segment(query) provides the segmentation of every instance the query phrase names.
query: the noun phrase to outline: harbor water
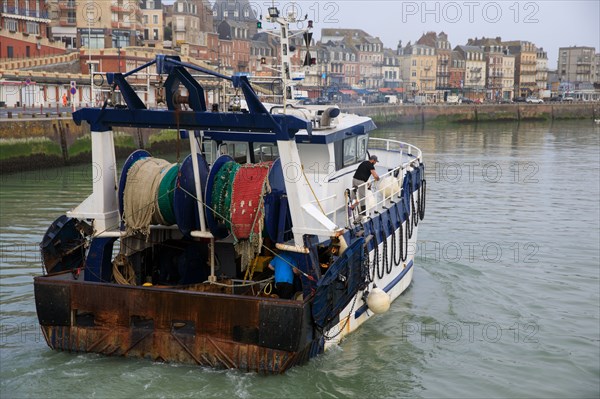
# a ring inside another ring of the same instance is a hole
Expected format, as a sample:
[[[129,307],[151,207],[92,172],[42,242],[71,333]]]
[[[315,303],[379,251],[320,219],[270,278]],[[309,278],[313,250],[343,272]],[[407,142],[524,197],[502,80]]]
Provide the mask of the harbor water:
[[[47,346],[37,325],[32,279],[42,273],[38,244],[50,222],[88,196],[95,173],[89,165],[39,170],[0,177],[0,398],[134,397],[257,398],[540,397],[597,398],[600,394],[600,126],[589,120],[548,123],[454,125],[447,127],[397,126],[378,130],[374,136],[399,139],[421,147],[426,161],[427,201],[425,220],[420,223],[413,284],[385,314],[374,317],[336,348],[283,375],[269,376],[139,360],[52,351]]]

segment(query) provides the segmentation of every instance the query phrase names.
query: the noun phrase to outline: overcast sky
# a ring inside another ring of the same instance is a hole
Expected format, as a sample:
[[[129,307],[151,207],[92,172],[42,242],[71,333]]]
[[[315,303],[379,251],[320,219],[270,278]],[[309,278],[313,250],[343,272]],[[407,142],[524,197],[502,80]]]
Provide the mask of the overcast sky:
[[[302,16],[306,14],[314,21],[316,37],[319,37],[321,28],[359,28],[374,36],[378,36],[386,46],[395,49],[399,39],[405,44],[409,41],[415,42],[424,32],[432,30],[438,32],[443,31],[448,34],[452,47],[465,43],[468,38],[501,36],[503,40],[528,40],[547,51],[549,59],[549,67],[555,70],[558,50],[562,46],[594,46],[600,52],[600,0],[583,0],[579,1],[563,0],[520,1],[513,0],[479,1],[464,0],[450,1],[359,0],[308,0],[290,1],[280,0],[274,2],[281,10],[296,4]],[[250,5],[264,15],[272,0],[250,0]]]

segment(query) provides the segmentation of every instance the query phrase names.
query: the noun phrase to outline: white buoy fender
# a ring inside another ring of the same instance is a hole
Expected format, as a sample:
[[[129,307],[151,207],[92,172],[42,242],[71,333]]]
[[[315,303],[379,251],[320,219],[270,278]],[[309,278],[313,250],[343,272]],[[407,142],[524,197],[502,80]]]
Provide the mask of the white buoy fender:
[[[390,307],[391,302],[390,297],[386,292],[379,288],[373,288],[369,293],[367,300],[367,304],[370,310],[374,313],[378,314],[386,312]]]

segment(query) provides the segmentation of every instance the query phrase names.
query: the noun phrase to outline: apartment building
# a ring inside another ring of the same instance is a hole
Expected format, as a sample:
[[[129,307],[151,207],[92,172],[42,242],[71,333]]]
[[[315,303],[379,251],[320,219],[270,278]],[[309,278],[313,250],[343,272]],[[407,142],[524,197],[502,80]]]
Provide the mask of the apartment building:
[[[143,42],[145,46],[152,47],[157,47],[161,48],[164,40],[164,24],[162,0],[141,0],[140,5],[142,11],[143,31]]]
[[[465,59],[462,53],[456,50],[453,50],[450,55],[449,78],[449,86],[453,91],[462,93],[462,90],[464,86],[465,75],[466,69],[465,63]]]
[[[400,88],[402,82],[401,78],[400,61],[397,52],[391,49],[384,48],[384,52],[383,65],[382,70],[384,78],[383,79],[383,88]]]
[[[434,32],[427,32],[418,39],[416,43],[426,45],[435,48],[437,58],[436,77],[436,89],[440,91],[446,90],[450,87],[449,82],[449,67],[452,48],[447,35],[443,31],[438,34]]]
[[[593,83],[596,79],[596,61],[595,48],[587,46],[573,46],[571,47],[560,47],[559,50],[557,70],[558,70],[559,78],[562,82],[588,82]]]
[[[547,52],[542,49],[544,48],[538,48],[536,54],[536,80],[537,92],[540,97],[544,97],[545,90],[548,90],[548,61]]]
[[[326,43],[330,41],[336,43],[342,42],[347,47],[352,48],[355,52],[358,63],[358,73],[360,77],[358,85],[364,88],[378,88],[383,87],[383,75],[382,71],[383,63],[383,43],[379,38],[373,37],[362,30],[358,29],[322,29],[321,34],[321,42]]]
[[[454,50],[459,52],[465,61],[465,74],[463,86],[463,90],[465,97],[477,99],[484,99],[486,92],[486,83],[487,79],[486,68],[486,62],[482,48],[478,46],[468,45],[458,45]]]
[[[401,61],[402,67],[402,77],[407,91],[412,91],[412,95],[425,95],[432,101],[437,100],[436,83],[437,57],[434,47],[418,44],[412,45],[410,42],[403,48]]]
[[[0,58],[14,58],[37,57],[47,55],[65,53],[65,45],[61,42],[55,42],[48,36],[51,21],[46,0],[2,0],[0,10]]]
[[[508,49],[503,45],[500,37],[492,38],[487,38],[483,37],[481,38],[469,39],[467,45],[478,46],[483,50],[484,59],[486,63],[486,91],[488,99],[496,101],[502,99],[512,99],[514,91],[514,56],[508,54]]]
[[[537,83],[536,79],[537,75],[537,48],[533,43],[526,41],[505,41],[501,43],[508,49],[509,53],[515,55],[515,84],[514,95],[524,97],[537,94]]]

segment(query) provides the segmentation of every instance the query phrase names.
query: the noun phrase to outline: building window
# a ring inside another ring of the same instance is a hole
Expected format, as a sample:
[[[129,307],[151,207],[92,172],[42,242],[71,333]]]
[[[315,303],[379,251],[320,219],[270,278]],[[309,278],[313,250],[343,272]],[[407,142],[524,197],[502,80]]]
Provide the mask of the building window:
[[[154,25],[158,24],[158,15],[153,15],[153,24],[156,24]]]
[[[16,32],[17,30],[17,21],[15,20],[9,19],[5,19],[5,29],[6,29],[12,32]]]
[[[146,26],[148,23],[148,15],[144,15],[143,17],[143,21]]]
[[[81,35],[81,45],[88,48],[99,49],[104,48],[104,34],[94,34],[96,33],[89,34],[86,29]],[[90,44],[88,47],[88,40]]]
[[[35,22],[27,22],[26,25],[26,33],[39,35],[39,24]]]
[[[159,30],[157,29],[153,29],[153,40],[158,40],[159,38]]]

